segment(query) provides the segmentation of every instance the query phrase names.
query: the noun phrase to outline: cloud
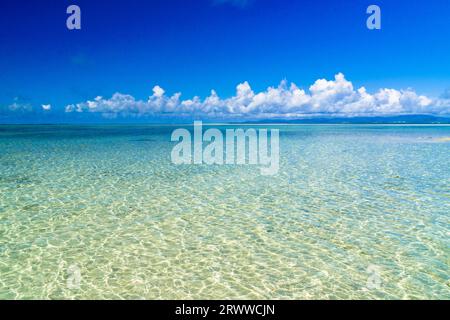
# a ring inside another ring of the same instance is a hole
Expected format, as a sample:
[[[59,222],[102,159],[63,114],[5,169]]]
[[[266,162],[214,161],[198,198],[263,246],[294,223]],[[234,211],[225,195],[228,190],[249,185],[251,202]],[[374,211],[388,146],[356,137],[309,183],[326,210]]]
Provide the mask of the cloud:
[[[51,109],[51,105],[49,104],[45,104],[41,105],[41,106],[44,111],[50,111]]]
[[[4,106],[0,106],[0,113],[4,114],[11,113],[23,113],[32,112],[33,110],[32,105],[28,103],[22,101],[17,97],[16,96],[11,104]]]
[[[160,86],[153,87],[153,94],[146,100],[137,100],[131,95],[116,93],[110,98],[106,99],[99,96],[92,100],[66,106],[66,112],[98,112],[107,115],[115,114],[140,116],[144,115],[182,117],[225,118],[241,118],[250,119],[273,118],[292,118],[306,116],[365,116],[411,114],[423,114],[450,115],[450,99],[442,98],[434,99],[418,94],[411,89],[401,90],[383,88],[374,93],[370,93],[363,87],[355,89],[352,83],[345,78],[344,74],[338,73],[333,80],[320,79],[316,81],[306,90],[284,80],[276,87],[270,87],[261,92],[254,92],[247,81],[237,85],[235,96],[223,99],[213,89],[210,95],[204,99],[196,96],[191,99],[182,100],[180,92],[168,97]]]
[[[15,111],[32,111],[32,107],[30,104],[26,103],[23,103],[15,102],[11,104],[8,107],[9,110],[14,112]]]

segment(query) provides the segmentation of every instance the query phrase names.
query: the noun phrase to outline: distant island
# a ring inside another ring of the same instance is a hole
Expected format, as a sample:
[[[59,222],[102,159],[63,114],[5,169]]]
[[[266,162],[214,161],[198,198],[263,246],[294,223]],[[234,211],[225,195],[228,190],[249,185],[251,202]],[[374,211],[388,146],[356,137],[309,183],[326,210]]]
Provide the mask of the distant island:
[[[255,121],[245,121],[246,124],[256,124],[260,123],[266,124],[270,123],[291,124],[450,124],[450,117],[441,117],[429,115],[401,115],[397,116],[386,116],[364,117],[315,117],[292,119],[267,119]]]

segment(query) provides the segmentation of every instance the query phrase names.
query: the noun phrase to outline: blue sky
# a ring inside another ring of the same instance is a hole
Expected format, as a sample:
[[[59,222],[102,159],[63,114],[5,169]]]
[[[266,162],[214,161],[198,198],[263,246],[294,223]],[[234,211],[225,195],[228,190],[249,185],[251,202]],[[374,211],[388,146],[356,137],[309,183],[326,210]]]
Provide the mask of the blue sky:
[[[118,113],[125,114],[128,107],[136,114],[144,112],[148,118],[157,118],[159,113],[171,113],[170,97],[177,92],[183,93],[177,101],[185,115],[196,111],[191,108],[205,108],[222,117],[227,113],[234,113],[233,117],[238,118],[245,112],[257,117],[261,114],[272,116],[286,104],[300,103],[284,113],[289,115],[339,112],[343,109],[355,114],[365,96],[357,91],[362,85],[371,95],[372,107],[362,106],[362,113],[372,111],[420,111],[431,105],[429,113],[446,113],[450,83],[450,5],[448,0],[383,1],[379,0],[328,1],[226,0],[156,0],[152,1],[126,0],[70,0],[2,0],[0,7],[0,114],[6,122],[34,117],[44,122],[75,119],[75,113],[84,113],[83,118],[95,117],[87,101],[93,101],[105,121]],[[382,30],[366,29],[366,7],[376,3],[382,11]],[[66,7],[71,4],[80,5],[82,30],[66,29]],[[311,100],[293,101],[297,91],[291,88],[291,81]],[[204,102],[213,88],[221,100],[212,106]],[[316,94],[309,91],[319,78],[332,81],[316,85]],[[153,90],[155,86],[164,89],[164,100]],[[395,89],[402,94],[385,91],[376,96],[381,88]],[[244,85],[241,97],[235,86],[239,84]],[[395,98],[401,106],[385,104]],[[42,110],[41,105],[50,105],[52,110]],[[269,85],[278,90],[269,95]],[[66,112],[71,104],[77,112]],[[149,105],[148,97],[153,95],[154,101]],[[252,88],[247,92],[246,81]],[[286,78],[287,84],[278,85]],[[208,116],[205,111],[198,116]],[[335,104],[329,108],[323,104]],[[353,86],[350,91],[347,81]]]

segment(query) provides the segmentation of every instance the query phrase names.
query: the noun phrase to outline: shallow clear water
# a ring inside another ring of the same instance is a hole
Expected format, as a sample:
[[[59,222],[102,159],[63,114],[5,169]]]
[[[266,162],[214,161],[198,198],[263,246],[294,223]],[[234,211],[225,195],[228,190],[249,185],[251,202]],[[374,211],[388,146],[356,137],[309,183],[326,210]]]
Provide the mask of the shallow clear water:
[[[228,298],[280,299],[405,298],[450,298],[449,266],[450,260],[450,143],[443,138],[450,137],[450,126],[385,126],[308,125],[304,126],[280,126],[280,172],[274,176],[261,176],[258,166],[241,166],[173,165],[170,160],[172,126],[0,126],[0,298],[26,299],[37,298],[223,299]]]

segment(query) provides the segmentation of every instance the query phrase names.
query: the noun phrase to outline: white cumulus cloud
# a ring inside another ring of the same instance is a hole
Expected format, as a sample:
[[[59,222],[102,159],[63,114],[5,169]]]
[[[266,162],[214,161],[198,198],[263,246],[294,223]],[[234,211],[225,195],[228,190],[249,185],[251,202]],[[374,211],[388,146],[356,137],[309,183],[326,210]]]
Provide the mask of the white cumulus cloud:
[[[373,93],[369,93],[363,86],[355,90],[352,82],[348,81],[343,74],[339,73],[331,80],[321,79],[317,80],[306,90],[284,80],[276,87],[270,87],[261,92],[254,92],[249,83],[245,82],[237,85],[235,95],[228,98],[220,98],[216,91],[212,90],[209,96],[203,99],[197,96],[182,101],[180,92],[168,97],[160,86],[153,87],[153,94],[146,100],[138,100],[129,94],[116,93],[110,98],[97,97],[92,100],[66,106],[66,112],[97,112],[105,114],[125,114],[164,116],[198,116],[208,118],[245,118],[249,119],[274,118],[291,118],[318,115],[338,116],[418,114],[450,115],[450,99],[444,98],[431,98],[417,93],[411,89],[402,90],[383,88]]]

